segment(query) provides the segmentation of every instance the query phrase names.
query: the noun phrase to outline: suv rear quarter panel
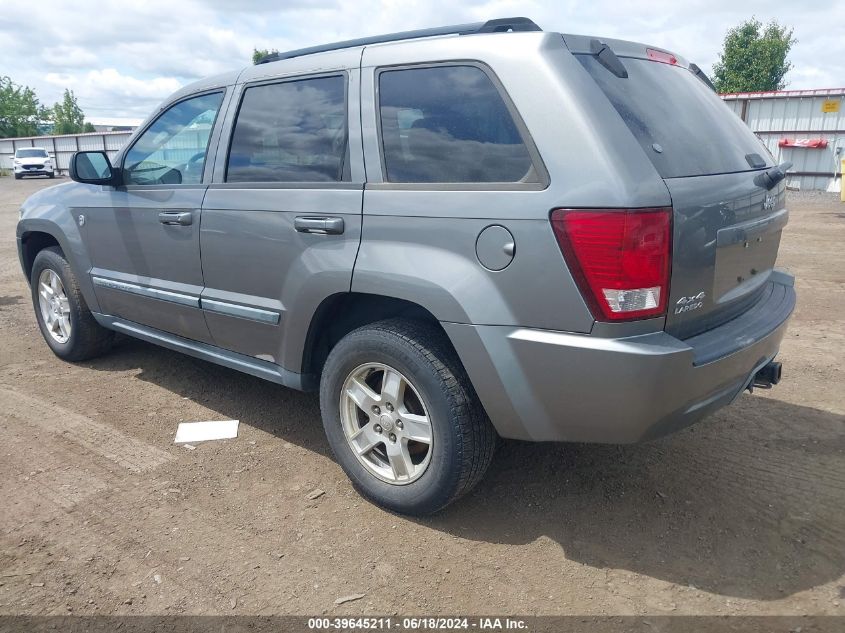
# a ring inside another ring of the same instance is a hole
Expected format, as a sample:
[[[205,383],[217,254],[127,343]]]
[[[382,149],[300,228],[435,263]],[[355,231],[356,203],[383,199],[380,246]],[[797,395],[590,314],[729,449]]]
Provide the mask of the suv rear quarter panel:
[[[362,60],[362,128],[367,179],[364,197],[363,234],[351,290],[388,295],[418,302],[443,322],[532,327],[575,332],[591,332],[594,321],[565,264],[549,224],[549,212],[556,207],[645,207],[671,204],[666,187],[602,93],[566,48],[559,33],[511,33],[448,38],[366,47]],[[379,70],[397,66],[460,63],[480,64],[514,108],[539,154],[548,178],[540,188],[516,184],[422,185],[385,182],[380,148],[377,86]],[[491,225],[505,226],[515,237],[514,262],[500,272],[489,271],[478,262],[475,246],[480,231]]]

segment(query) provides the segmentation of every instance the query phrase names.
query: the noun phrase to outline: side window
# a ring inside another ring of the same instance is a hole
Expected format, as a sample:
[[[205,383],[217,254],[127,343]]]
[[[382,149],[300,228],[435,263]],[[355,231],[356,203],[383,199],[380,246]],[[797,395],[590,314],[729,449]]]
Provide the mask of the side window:
[[[345,76],[332,76],[253,86],[246,89],[235,123],[227,165],[226,182],[330,182],[343,180],[347,140],[346,81]]]
[[[127,153],[124,162],[124,184],[148,185],[163,184],[201,184],[209,139],[223,96],[222,91],[195,97],[175,104],[160,116],[139,138]]]
[[[395,183],[506,183],[538,181],[530,155],[507,107],[497,89],[484,71],[474,66],[440,66],[382,71],[379,75],[379,102],[386,180]]]

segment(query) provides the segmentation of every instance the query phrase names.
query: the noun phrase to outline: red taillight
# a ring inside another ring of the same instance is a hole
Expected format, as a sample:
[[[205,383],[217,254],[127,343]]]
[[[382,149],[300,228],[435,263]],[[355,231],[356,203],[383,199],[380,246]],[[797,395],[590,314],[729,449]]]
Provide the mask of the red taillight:
[[[671,207],[621,210],[577,210],[557,209],[552,212],[551,221],[558,243],[582,293],[590,305],[595,317],[600,320],[615,321],[648,318],[664,314],[667,306],[671,251]]]
[[[675,65],[679,62],[676,57],[670,53],[662,51],[648,48],[650,49],[646,50],[648,58],[653,61]]]

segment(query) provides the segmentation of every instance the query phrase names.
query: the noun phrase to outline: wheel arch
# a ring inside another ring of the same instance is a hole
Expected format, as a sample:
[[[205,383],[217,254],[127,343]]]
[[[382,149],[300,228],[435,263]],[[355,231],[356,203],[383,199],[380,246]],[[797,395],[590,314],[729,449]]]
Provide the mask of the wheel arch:
[[[353,330],[368,324],[390,318],[403,318],[428,322],[437,327],[451,347],[451,341],[435,316],[423,306],[408,300],[395,297],[356,292],[346,292],[332,295],[323,300],[313,314],[305,339],[301,361],[301,372],[318,376],[329,353],[341,338]]]
[[[78,232],[68,236],[60,225],[47,218],[26,218],[18,223],[17,232],[17,241],[20,263],[27,282],[30,283],[33,264],[39,252],[52,246],[58,246],[77,279],[84,298],[91,311],[99,312],[99,306],[88,273],[91,267],[90,260]],[[71,230],[75,229],[75,223],[71,222]]]
[[[42,231],[29,231],[22,234],[20,240],[21,245],[20,252],[21,266],[28,282],[30,281],[35,258],[40,251],[53,246],[61,247],[59,242],[53,234]]]

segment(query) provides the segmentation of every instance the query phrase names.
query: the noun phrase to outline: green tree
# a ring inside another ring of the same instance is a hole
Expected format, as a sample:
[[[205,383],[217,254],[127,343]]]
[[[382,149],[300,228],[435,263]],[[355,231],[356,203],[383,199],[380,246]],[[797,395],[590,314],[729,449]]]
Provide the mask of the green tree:
[[[754,17],[729,30],[725,37],[723,48],[719,60],[714,66],[714,83],[719,93],[780,90],[787,86],[784,77],[793,65],[786,60],[790,49],[798,41],[793,36],[793,29],[778,24],[774,19],[764,27],[760,21]]]
[[[253,64],[257,64],[261,59],[271,54],[278,53],[278,50],[274,49],[258,49],[254,48],[253,52],[252,59]]]
[[[38,124],[48,118],[48,110],[40,104],[33,90],[26,86],[17,85],[8,76],[0,76],[0,138],[6,138],[22,136],[34,136],[38,134]]]
[[[85,133],[89,133],[96,132],[96,128],[93,124],[89,122],[85,122],[84,125],[83,132]]]
[[[55,104],[52,109],[53,121],[54,124],[53,129],[53,134],[75,134],[83,132],[84,128],[84,114],[78,103],[72,90],[65,89],[62,101]]]

